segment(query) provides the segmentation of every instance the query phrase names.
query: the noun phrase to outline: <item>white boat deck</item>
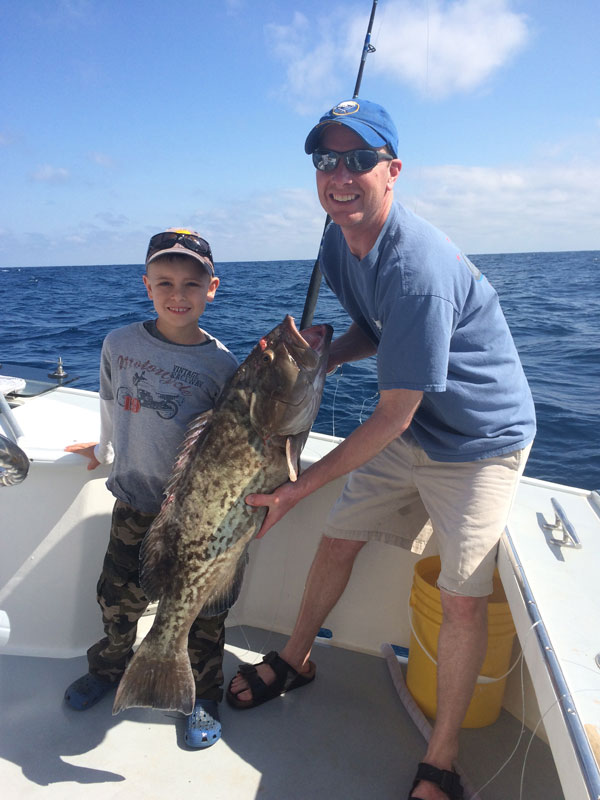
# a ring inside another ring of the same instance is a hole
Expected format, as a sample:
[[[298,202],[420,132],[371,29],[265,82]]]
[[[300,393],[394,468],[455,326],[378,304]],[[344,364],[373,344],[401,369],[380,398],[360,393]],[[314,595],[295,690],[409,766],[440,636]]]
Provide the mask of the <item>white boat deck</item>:
[[[400,701],[379,648],[385,642],[409,644],[407,604],[416,556],[376,543],[362,550],[344,595],[326,622],[337,646],[315,648],[318,679],[305,689],[251,711],[237,712],[223,705],[224,740],[206,751],[189,751],[183,742],[183,717],[137,708],[112,718],[109,697],[87,712],[76,713],[62,702],[65,687],[86,671],[85,649],[101,635],[100,617],[93,594],[106,543],[113,500],[105,488],[106,467],[88,473],[83,458],[63,452],[70,441],[94,441],[98,434],[97,394],[67,387],[29,400],[13,410],[24,434],[21,444],[32,461],[29,476],[22,484],[0,490],[0,608],[10,619],[10,638],[0,651],[0,791],[2,798],[65,797],[97,794],[103,798],[165,798],[186,790],[221,798],[294,799],[404,798],[425,744]],[[600,557],[600,516],[596,494],[525,478],[522,482],[498,563],[529,670],[524,671],[526,728],[517,753],[497,779],[480,793],[481,800],[598,800],[600,792],[587,794],[582,775],[598,780],[600,716],[600,671],[594,657],[600,650],[597,622],[600,606],[596,575]],[[251,544],[251,557],[240,598],[231,613],[225,669],[228,680],[234,673],[247,648],[258,654],[279,648],[293,624],[323,520],[342,484],[335,482],[296,507],[267,539]],[[461,732],[461,764],[474,790],[484,784],[509,757],[521,733],[521,676],[516,669],[508,680],[503,712],[494,726]],[[540,524],[555,517],[549,499],[556,494],[582,537],[583,548],[557,550]],[[330,437],[312,434],[302,457],[306,466],[337,443]],[[551,678],[542,656],[549,653],[559,665],[563,687]],[[568,734],[578,727],[583,733],[584,762]],[[542,716],[551,749],[531,733]],[[533,629],[532,609],[543,618],[545,639],[540,639],[541,623]],[[526,587],[534,599],[522,598]]]
[[[0,739],[0,787],[5,800],[92,798],[104,800],[158,800],[186,796],[227,800],[394,800],[405,797],[426,744],[398,698],[385,659],[334,647],[315,647],[313,656],[318,668],[316,680],[308,686],[248,711],[237,711],[222,703],[223,740],[207,750],[189,750],[183,741],[184,721],[180,714],[133,708],[115,717],[111,715],[112,698],[107,697],[86,712],[73,711],[63,701],[64,690],[71,681],[86,671],[86,657],[62,659],[0,655],[0,700],[2,732]],[[526,730],[517,753],[495,781],[480,793],[481,800],[564,800],[549,747]],[[522,726],[505,710],[492,727],[461,731],[461,762],[471,783],[478,789],[502,765],[517,743]],[[224,668],[227,682],[234,673],[240,659],[249,660],[245,636],[256,650],[280,649],[285,637],[259,629],[230,627]],[[520,784],[524,757],[529,743],[522,790]]]

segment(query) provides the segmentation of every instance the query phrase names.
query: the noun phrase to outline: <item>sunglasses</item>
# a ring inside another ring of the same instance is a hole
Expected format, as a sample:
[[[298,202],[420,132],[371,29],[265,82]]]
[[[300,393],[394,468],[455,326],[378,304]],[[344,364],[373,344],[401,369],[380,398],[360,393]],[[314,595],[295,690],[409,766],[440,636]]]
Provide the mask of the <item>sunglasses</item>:
[[[160,251],[167,250],[178,244],[182,246],[186,249],[209,259],[214,269],[214,261],[209,243],[201,237],[191,233],[183,232],[173,231],[171,232],[165,232],[154,235],[150,240],[146,257],[146,262],[155,254]]]
[[[313,163],[317,170],[324,172],[331,172],[335,170],[341,158],[350,172],[357,173],[363,173],[371,170],[382,160],[388,161],[393,160],[394,157],[386,153],[370,149],[357,149],[341,152],[323,149],[318,149],[313,152],[312,157]]]

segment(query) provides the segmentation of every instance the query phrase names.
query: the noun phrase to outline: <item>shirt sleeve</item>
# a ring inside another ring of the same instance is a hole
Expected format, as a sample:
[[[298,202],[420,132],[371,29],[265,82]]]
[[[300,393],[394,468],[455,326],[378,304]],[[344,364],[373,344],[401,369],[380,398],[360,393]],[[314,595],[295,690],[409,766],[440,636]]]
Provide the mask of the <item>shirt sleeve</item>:
[[[114,452],[112,443],[113,439],[113,421],[114,401],[100,399],[100,411],[101,423],[100,440],[94,449],[94,454],[97,460],[102,464],[109,464],[113,462],[114,458]]]
[[[113,439],[114,429],[114,402],[111,375],[110,345],[107,337],[104,341],[101,354],[100,373],[100,416],[101,420],[100,433],[100,439],[94,450],[95,457],[101,464],[111,464],[114,459]]]
[[[441,392],[446,390],[451,338],[454,325],[454,311],[450,302],[436,296],[407,296],[390,305],[383,321],[382,333],[377,356],[378,380],[380,390],[403,388],[422,391]]]

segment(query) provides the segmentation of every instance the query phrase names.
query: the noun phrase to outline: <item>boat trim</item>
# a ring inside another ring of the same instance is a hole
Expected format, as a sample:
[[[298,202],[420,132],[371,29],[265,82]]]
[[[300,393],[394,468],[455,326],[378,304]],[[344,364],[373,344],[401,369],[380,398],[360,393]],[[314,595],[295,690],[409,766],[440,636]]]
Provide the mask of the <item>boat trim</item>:
[[[15,444],[17,444],[23,439],[24,435],[22,430],[2,392],[0,392],[0,413],[5,417],[9,430],[6,432],[12,434]]]
[[[540,613],[532,591],[508,529],[504,529],[504,537],[507,545],[506,552],[522,595],[528,614],[536,633],[542,657],[544,661],[554,689],[559,707],[583,776],[589,797],[600,800],[600,772],[588,738],[576,708],[571,694]]]

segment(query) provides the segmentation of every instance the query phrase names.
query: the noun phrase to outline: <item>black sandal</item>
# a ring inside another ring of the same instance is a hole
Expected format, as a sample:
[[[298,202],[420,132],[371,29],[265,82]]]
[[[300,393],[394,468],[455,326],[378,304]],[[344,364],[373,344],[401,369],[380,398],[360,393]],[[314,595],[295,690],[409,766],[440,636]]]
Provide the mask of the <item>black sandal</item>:
[[[420,781],[424,780],[437,785],[444,792],[448,795],[449,800],[463,800],[464,795],[458,772],[439,769],[422,761],[418,766],[416,776],[409,794],[409,800],[419,800],[417,796],[412,796],[412,793]]]
[[[276,651],[272,651],[264,656],[262,663],[268,664],[273,670],[276,676],[274,682],[267,686],[258,674],[255,665],[243,664],[239,666],[238,673],[246,680],[248,687],[235,694],[232,690],[232,680],[229,685],[226,695],[226,699],[231,706],[238,709],[252,708],[292,690],[303,686],[313,681],[316,673],[316,667],[312,662],[308,661],[309,672],[304,674],[297,671],[281,658]],[[253,695],[250,700],[239,700],[237,695],[249,689]]]

